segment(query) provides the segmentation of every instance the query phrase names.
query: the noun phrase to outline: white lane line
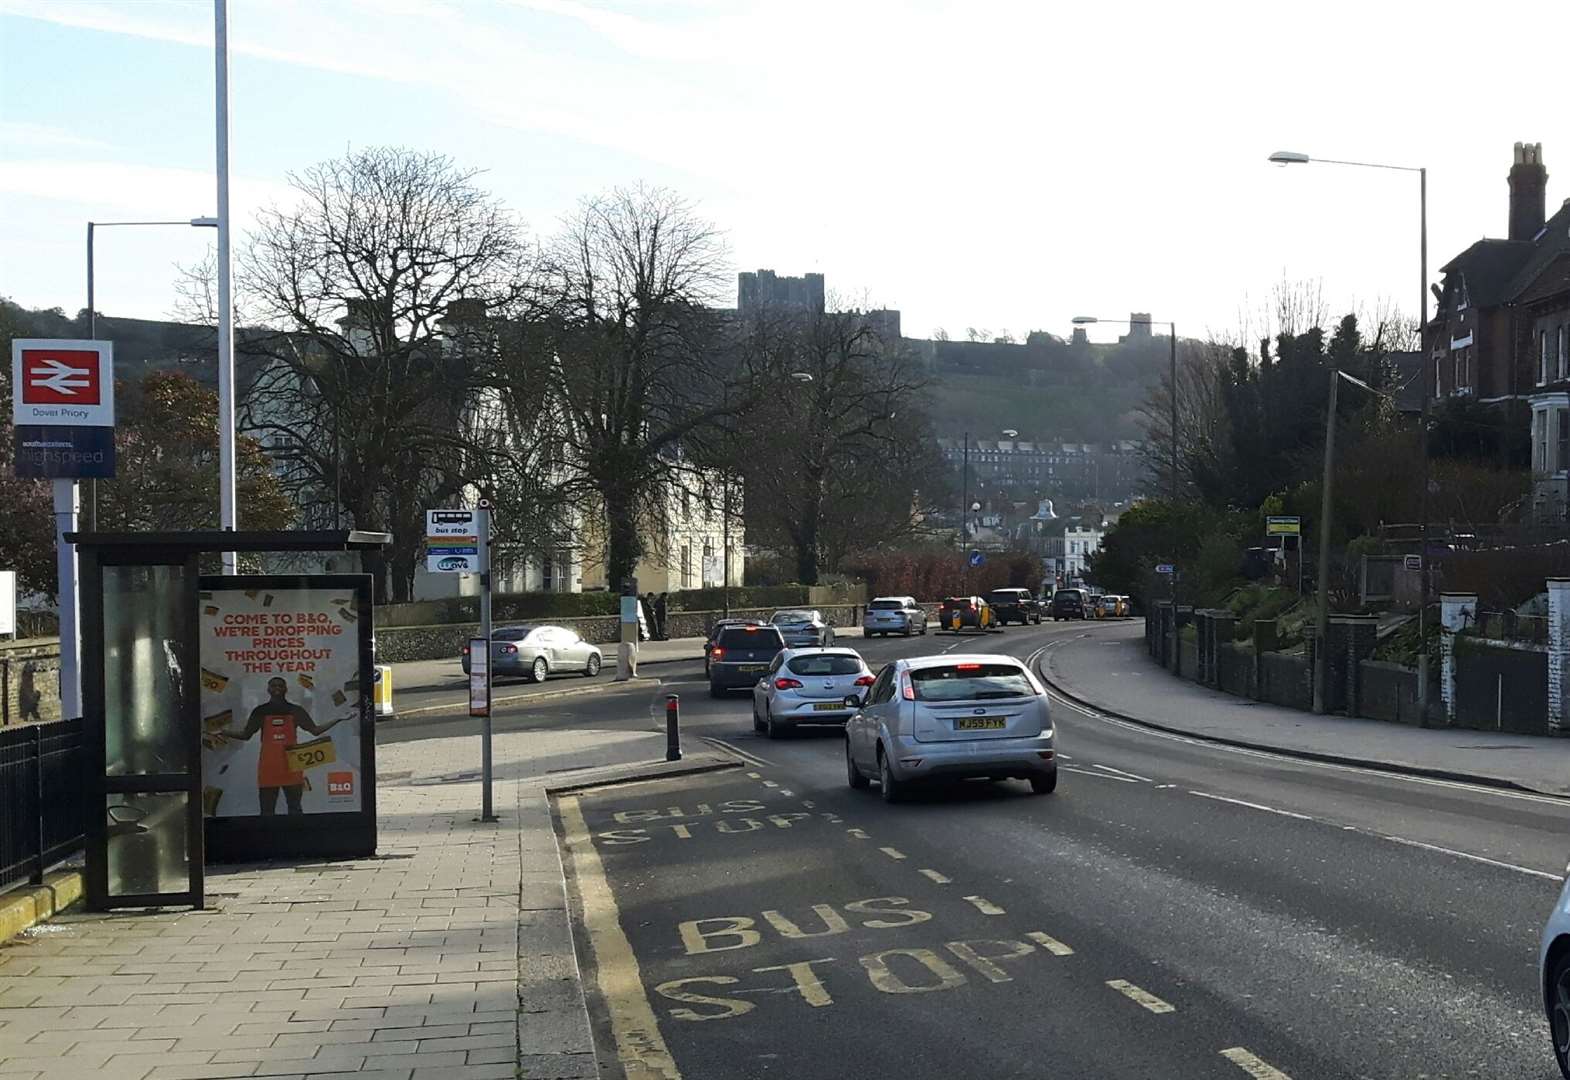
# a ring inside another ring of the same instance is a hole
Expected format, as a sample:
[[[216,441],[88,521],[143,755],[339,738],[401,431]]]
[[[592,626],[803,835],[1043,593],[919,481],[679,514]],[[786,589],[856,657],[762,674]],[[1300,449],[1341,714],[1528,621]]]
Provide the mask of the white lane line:
[[[1092,765],[1093,768],[1101,769],[1111,773],[1126,777],[1130,777],[1135,780],[1150,783],[1154,783],[1153,779],[1129,772],[1113,768],[1102,764],[1097,763]]]
[[[906,858],[905,854],[892,847],[879,847],[880,852],[895,860],[903,860]]]
[[[1234,1047],[1220,1051],[1221,1056],[1230,1061],[1256,1080],[1292,1080],[1287,1074],[1271,1066],[1243,1047]]]
[[[836,814],[828,812],[822,812],[821,816],[822,816],[831,823],[842,823],[842,818]]]
[[[1560,883],[1564,878],[1559,875],[1485,857],[1441,846],[1384,834],[1383,839],[1399,844],[1432,852],[1444,854],[1495,867],[1508,870]]]
[[[721,748],[742,759],[745,763],[760,767],[767,767],[772,765],[773,763],[749,752],[721,738],[710,736],[703,736],[704,741]]]
[[[1131,778],[1092,771],[1074,766],[1061,766],[1062,770],[1080,775],[1104,780],[1134,784],[1139,782]]]
[[[779,793],[783,796],[788,797],[794,797],[794,792],[789,789],[781,788]]]
[[[1033,931],[1026,934],[1027,938],[1038,944],[1054,956],[1066,956],[1073,955],[1074,950],[1064,943],[1040,931]]]
[[[974,906],[983,914],[993,916],[998,916],[1006,914],[1005,909],[978,895],[971,895],[963,898]]]
[[[749,778],[756,779],[762,779],[761,774],[757,772],[749,772],[746,774]]]
[[[1107,981],[1107,985],[1153,1013],[1162,1014],[1176,1012],[1175,1007],[1156,996],[1125,980],[1116,979]]]
[[[1064,753],[1058,752],[1057,757],[1061,760],[1074,760],[1073,756]]]
[[[802,804],[805,808],[810,809],[815,809],[815,802],[812,800],[806,800],[802,800]]]
[[[864,840],[869,839],[869,835],[862,829],[853,827],[846,830],[847,834],[851,837]]]
[[[952,879],[934,869],[927,868],[919,869],[919,873],[938,884],[946,884],[951,883]]]
[[[1318,820],[1310,816],[1243,800],[1193,790],[1189,790],[1189,794],[1199,797],[1270,813],[1299,820],[1312,821]]]
[[[761,782],[767,787],[772,788],[777,788],[781,785],[774,781],[765,779]]]

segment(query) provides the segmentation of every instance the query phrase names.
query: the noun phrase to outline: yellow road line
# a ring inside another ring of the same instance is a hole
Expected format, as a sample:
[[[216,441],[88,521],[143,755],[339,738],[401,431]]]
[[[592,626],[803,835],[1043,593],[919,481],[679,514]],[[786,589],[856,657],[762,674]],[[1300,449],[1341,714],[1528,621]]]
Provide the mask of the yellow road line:
[[[660,1032],[642,982],[637,958],[620,924],[618,909],[577,798],[563,798],[559,803],[584,913],[584,919],[596,964],[598,985],[610,1015],[613,1042],[628,1080],[680,1080],[680,1074]]]
[[[1058,956],[1065,956],[1072,955],[1074,951],[1071,947],[1043,932],[1033,931],[1026,934],[1029,939],[1035,942],[1052,954]]]
[[[1219,1053],[1256,1080],[1290,1080],[1287,1074],[1271,1066],[1244,1048],[1235,1047],[1223,1050]]]
[[[1153,1013],[1164,1014],[1176,1011],[1174,1006],[1124,979],[1107,980],[1107,985]]]
[[[893,847],[880,847],[879,850],[892,859],[899,860],[903,860],[907,857],[901,852]]]
[[[983,914],[995,916],[1007,914],[1005,909],[978,895],[971,895],[963,898],[974,906]]]
[[[938,884],[946,884],[951,883],[951,879],[940,872],[933,869],[924,868],[918,871],[924,876]]]

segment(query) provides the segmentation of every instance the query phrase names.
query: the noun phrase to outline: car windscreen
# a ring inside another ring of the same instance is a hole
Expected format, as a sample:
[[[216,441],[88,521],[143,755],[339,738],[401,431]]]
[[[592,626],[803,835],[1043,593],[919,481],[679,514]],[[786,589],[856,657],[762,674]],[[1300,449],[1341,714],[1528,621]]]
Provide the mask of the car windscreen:
[[[813,619],[812,613],[803,611],[783,611],[775,614],[770,621],[777,625],[811,623]]]
[[[856,674],[862,670],[861,661],[855,656],[840,654],[818,654],[794,657],[785,665],[792,674],[810,676],[832,676]]]
[[[902,602],[898,600],[882,600],[881,599],[871,601],[868,606],[868,610],[881,611],[895,611],[902,610],[904,606]]]
[[[726,627],[721,630],[717,643],[722,648],[728,650],[767,649],[772,648],[776,650],[784,646],[778,631],[772,627],[764,626],[754,627]]]
[[[1022,590],[1001,590],[988,594],[987,598],[990,603],[1019,603],[1027,594]]]
[[[969,606],[971,602],[970,598],[964,597],[951,597],[943,599],[942,603],[942,607],[962,607]]]
[[[496,629],[492,635],[492,640],[511,641],[519,641],[524,639],[536,628],[532,626],[510,626]]]
[[[910,675],[916,699],[929,702],[962,701],[1027,696],[1036,693],[1022,668],[1009,664],[962,663],[953,665],[916,669]]]

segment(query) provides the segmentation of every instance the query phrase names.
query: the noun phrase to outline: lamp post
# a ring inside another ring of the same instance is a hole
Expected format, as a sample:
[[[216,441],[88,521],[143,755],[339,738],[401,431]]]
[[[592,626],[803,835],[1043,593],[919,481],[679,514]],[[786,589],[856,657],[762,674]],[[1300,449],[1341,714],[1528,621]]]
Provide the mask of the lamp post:
[[[1430,485],[1429,440],[1430,378],[1426,355],[1426,316],[1428,299],[1427,262],[1426,167],[1418,167],[1322,158],[1295,151],[1277,151],[1269,156],[1269,161],[1282,166],[1314,163],[1379,169],[1417,174],[1419,182],[1420,236],[1420,282],[1418,316],[1418,352],[1422,387],[1420,425],[1421,480],[1419,533],[1421,554],[1420,595],[1418,618],[1419,640],[1419,705],[1422,710],[1427,705],[1428,673],[1427,652],[1425,640],[1426,611],[1429,599],[1428,532]]]
[[[1148,325],[1168,327],[1169,333],[1170,425],[1170,498],[1175,506],[1180,496],[1179,471],[1178,396],[1177,359],[1175,324],[1169,321],[1150,320]],[[1133,326],[1131,320],[1107,319],[1092,316],[1076,316],[1071,320],[1074,325],[1087,325],[1105,322]]]
[[[197,217],[186,220],[130,221],[88,221],[86,240],[86,268],[88,332],[89,340],[97,340],[95,294],[95,229],[106,227],[179,226],[217,228],[218,220],[212,217]],[[88,531],[96,530],[96,480],[91,478],[88,482],[88,496],[84,527]]]

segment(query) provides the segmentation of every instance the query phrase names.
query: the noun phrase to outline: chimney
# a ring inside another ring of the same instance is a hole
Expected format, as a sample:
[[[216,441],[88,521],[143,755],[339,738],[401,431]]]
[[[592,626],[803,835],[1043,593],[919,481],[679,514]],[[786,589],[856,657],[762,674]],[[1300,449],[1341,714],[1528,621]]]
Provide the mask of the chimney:
[[[1508,179],[1510,191],[1508,239],[1530,241],[1541,230],[1545,222],[1546,187],[1547,173],[1542,160],[1541,143],[1519,143],[1514,144],[1514,158]]]

